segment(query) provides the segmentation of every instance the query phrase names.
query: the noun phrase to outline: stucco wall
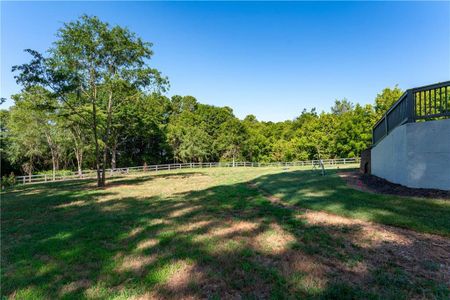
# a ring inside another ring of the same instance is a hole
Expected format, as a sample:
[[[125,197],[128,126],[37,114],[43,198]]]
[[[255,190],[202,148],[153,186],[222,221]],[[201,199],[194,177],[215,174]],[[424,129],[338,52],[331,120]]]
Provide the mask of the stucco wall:
[[[421,188],[433,188],[446,190],[450,190],[450,119],[406,124],[398,127],[371,149],[371,168],[372,174],[386,179],[389,181],[410,187]]]

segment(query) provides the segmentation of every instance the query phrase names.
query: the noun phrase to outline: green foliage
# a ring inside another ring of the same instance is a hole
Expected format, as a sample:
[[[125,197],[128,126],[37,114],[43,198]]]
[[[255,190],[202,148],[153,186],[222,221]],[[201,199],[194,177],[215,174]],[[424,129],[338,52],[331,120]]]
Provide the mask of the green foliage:
[[[335,103],[333,107],[331,107],[331,111],[333,114],[340,115],[344,114],[353,110],[354,106],[353,103],[352,103],[345,98],[341,100],[335,100]]]
[[[9,175],[2,176],[1,181],[2,190],[4,188],[5,188],[13,186],[16,182],[16,179],[14,173],[12,173],[8,176]]]
[[[38,175],[53,175],[53,173],[57,176],[64,176],[73,175],[74,172],[72,170],[62,169],[61,170],[57,170],[56,172],[51,171],[53,170],[41,171],[37,172]]]
[[[387,88],[383,89],[381,93],[376,96],[375,101],[375,110],[377,117],[381,117],[400,97],[403,93],[403,92],[397,85],[393,88]]]

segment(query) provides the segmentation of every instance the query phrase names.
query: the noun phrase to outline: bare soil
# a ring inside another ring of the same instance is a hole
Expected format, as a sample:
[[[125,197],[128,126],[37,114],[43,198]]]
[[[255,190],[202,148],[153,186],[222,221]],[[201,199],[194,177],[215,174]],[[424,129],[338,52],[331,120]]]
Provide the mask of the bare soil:
[[[346,181],[347,185],[355,189],[367,192],[386,194],[413,197],[419,197],[439,199],[450,199],[450,191],[447,191],[435,189],[411,188],[398,184],[393,183],[373,175],[362,174],[357,171],[351,171],[347,172],[341,172],[337,174]]]

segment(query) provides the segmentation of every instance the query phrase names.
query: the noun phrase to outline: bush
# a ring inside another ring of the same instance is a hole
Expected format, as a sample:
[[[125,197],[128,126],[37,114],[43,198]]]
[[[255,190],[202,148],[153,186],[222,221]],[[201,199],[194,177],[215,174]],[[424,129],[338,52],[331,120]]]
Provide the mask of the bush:
[[[13,186],[16,182],[16,179],[14,173],[12,173],[8,176],[3,176],[1,180],[1,183],[2,189]]]

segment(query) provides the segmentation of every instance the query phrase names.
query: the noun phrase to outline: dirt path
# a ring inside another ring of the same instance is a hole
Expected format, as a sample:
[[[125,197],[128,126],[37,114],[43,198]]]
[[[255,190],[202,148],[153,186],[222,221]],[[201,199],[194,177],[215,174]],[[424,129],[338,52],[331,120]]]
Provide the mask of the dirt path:
[[[280,207],[300,212],[299,216],[311,225],[318,225],[326,229],[331,235],[340,237],[344,242],[346,248],[350,249],[355,245],[364,252],[364,265],[360,266],[359,273],[365,273],[382,265],[390,264],[399,266],[408,272],[420,277],[435,280],[445,284],[450,287],[450,239],[437,235],[421,233],[410,230],[348,218],[324,212],[305,209],[283,203],[280,199],[259,188],[253,184],[249,184],[251,188],[256,189],[273,203]],[[350,281],[358,281],[358,270],[352,269],[353,277]],[[346,269],[335,261],[337,268]]]

